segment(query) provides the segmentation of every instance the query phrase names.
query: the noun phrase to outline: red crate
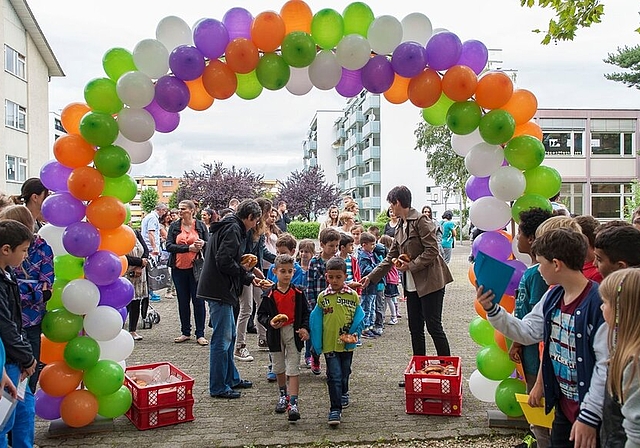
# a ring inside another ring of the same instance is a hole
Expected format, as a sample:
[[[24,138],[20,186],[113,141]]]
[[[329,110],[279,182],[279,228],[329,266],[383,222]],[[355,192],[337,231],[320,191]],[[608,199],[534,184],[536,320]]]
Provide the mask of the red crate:
[[[187,422],[194,420],[193,411],[194,399],[170,406],[141,409],[133,404],[125,414],[138,430],[145,430]]]
[[[142,411],[151,408],[173,406],[178,406],[189,401],[193,401],[193,396],[192,392],[193,388],[194,380],[189,376],[170,363],[155,363],[143,365],[126,367],[125,384],[131,391],[133,398],[133,405]],[[136,371],[153,369],[163,365],[168,365],[170,370],[171,375],[179,379],[180,381],[168,384],[140,386],[130,378],[134,375]]]
[[[462,396],[442,398],[433,398],[420,395],[406,394],[406,407],[405,409],[407,414],[437,415],[448,416],[461,416],[462,410]]]
[[[429,397],[438,398],[443,397],[447,398],[460,396],[462,393],[461,357],[457,357],[417,356],[413,356],[404,373],[405,379],[405,393],[408,395],[414,395],[418,394],[424,397]],[[417,372],[427,365],[453,365],[456,369],[456,375],[425,374]]]

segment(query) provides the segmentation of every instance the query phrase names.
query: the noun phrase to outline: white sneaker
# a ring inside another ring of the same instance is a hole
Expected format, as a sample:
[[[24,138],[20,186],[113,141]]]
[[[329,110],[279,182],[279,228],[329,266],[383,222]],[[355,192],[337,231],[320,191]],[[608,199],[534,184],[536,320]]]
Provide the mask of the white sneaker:
[[[238,361],[250,362],[254,360],[254,358],[250,353],[246,346],[242,346],[244,347],[237,348],[234,352],[234,359]]]
[[[389,320],[388,325],[396,325],[398,322],[397,318],[393,318]]]

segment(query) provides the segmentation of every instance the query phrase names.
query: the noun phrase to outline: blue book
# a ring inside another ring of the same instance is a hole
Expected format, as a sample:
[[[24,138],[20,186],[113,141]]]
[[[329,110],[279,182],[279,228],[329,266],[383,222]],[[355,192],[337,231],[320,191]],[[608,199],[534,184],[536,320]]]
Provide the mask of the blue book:
[[[492,303],[499,303],[506,290],[511,278],[516,270],[507,264],[487,255],[480,250],[475,258],[474,271],[476,278],[476,282],[478,286],[483,286],[483,291],[491,290],[495,295]]]

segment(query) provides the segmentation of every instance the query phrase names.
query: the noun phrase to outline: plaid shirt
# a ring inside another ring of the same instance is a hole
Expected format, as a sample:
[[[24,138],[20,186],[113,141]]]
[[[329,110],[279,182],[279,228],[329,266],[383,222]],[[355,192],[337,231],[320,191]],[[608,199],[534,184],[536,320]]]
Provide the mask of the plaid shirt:
[[[342,288],[338,291],[333,290],[331,286],[329,284],[327,287],[323,292],[324,295],[339,294],[339,293],[346,294],[355,293],[355,291],[350,288],[345,284],[344,284]]]
[[[326,261],[319,255],[315,255],[310,261],[307,273],[307,285],[306,296],[309,306],[309,310],[313,310],[317,302],[317,299],[320,294],[327,286],[325,275],[326,273]]]
[[[51,247],[37,234],[29,247],[27,257],[20,266],[13,268],[13,272],[17,279],[20,291],[22,313],[23,327],[26,328],[39,324],[41,322],[45,312],[45,303],[42,291],[46,289],[51,290],[54,279],[53,258],[53,253]]]

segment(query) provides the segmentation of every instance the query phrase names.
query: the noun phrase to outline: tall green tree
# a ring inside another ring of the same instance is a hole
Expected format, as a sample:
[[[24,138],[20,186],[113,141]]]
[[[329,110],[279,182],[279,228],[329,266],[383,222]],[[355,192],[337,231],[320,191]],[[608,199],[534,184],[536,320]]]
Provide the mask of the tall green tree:
[[[625,219],[631,221],[634,212],[640,205],[640,185],[638,180],[633,180],[631,186],[632,196],[625,201],[624,214]]]
[[[630,87],[634,87],[640,90],[640,44],[632,47],[625,46],[621,48],[618,48],[616,53],[609,53],[604,62],[626,70],[625,72],[611,73],[604,75],[606,79],[622,83]]]
[[[141,191],[140,197],[141,207],[146,214],[154,210],[159,201],[159,197],[156,189],[150,187],[145,189]]]

